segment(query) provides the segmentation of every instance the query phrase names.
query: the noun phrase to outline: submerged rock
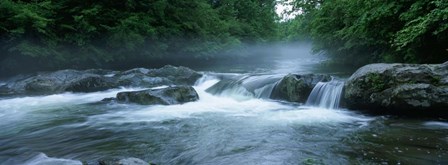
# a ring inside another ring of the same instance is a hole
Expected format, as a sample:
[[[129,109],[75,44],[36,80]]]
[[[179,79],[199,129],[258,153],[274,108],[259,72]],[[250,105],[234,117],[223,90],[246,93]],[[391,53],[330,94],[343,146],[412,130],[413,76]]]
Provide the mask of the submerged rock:
[[[135,103],[145,105],[161,104],[164,105],[180,104],[188,102],[197,101],[199,97],[196,91],[192,87],[188,86],[174,86],[165,88],[157,89],[151,89],[139,91],[127,92],[121,92],[117,94],[117,101],[122,102],[131,103]]]
[[[292,102],[296,102],[305,103],[315,85],[319,82],[323,82],[330,81],[331,77],[327,75],[321,75],[309,74],[301,75],[293,74],[289,74],[282,78],[276,85],[273,89],[271,95],[270,99],[282,100]]]
[[[367,65],[359,69],[350,77],[345,86],[345,100],[348,108],[353,109],[361,109],[377,111],[384,110],[393,113],[413,113],[417,111],[423,111],[429,113],[433,111],[442,111],[448,109],[448,62],[441,64],[424,65],[410,64],[373,64]]]
[[[145,162],[144,160],[136,158],[130,157],[131,158],[119,159],[121,160],[116,159],[112,159],[100,160],[96,162],[92,162],[90,163],[88,162],[84,162],[85,165],[153,165],[155,164]]]

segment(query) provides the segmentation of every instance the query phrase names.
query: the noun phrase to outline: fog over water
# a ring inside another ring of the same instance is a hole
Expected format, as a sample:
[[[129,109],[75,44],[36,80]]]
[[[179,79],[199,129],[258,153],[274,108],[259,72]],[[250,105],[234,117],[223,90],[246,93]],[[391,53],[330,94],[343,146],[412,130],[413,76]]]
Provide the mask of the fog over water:
[[[187,66],[203,72],[205,76],[196,82],[194,89],[198,92],[200,100],[180,105],[159,105],[149,106],[98,102],[102,99],[115,96],[118,92],[140,90],[144,88],[123,88],[91,93],[66,93],[43,96],[36,96],[0,98],[0,164],[31,164],[35,165],[58,164],[78,165],[83,162],[94,164],[99,160],[112,160],[130,157],[136,157],[148,162],[161,164],[299,164],[448,164],[448,133],[448,124],[447,120],[401,118],[390,116],[374,116],[344,109],[338,106],[343,81],[354,71],[350,69],[326,65],[327,58],[323,55],[311,54],[311,44],[301,44],[286,46],[263,46],[252,49],[245,60],[227,61],[226,60],[200,64],[186,63]],[[333,84],[320,84],[315,91],[315,98],[305,105],[276,101],[262,96],[264,91],[269,91],[269,86],[288,73],[318,73],[329,74],[339,79]],[[238,77],[247,87],[258,86],[254,90],[256,94],[248,95],[247,91],[224,89],[217,94],[211,94],[206,90],[228,77],[233,78]]]
[[[276,43],[263,45],[251,46],[244,49],[240,49],[223,54],[217,55],[222,60],[211,61],[211,63],[185,63],[184,65],[188,66],[197,70],[208,71],[242,73],[271,73],[275,74],[282,73],[282,74],[289,73],[325,73],[346,75],[350,74],[356,69],[349,67],[339,67],[328,65],[329,59],[324,53],[312,53],[312,43],[300,42],[297,43],[291,43],[287,44],[283,43]],[[242,56],[239,58],[231,58],[236,56]],[[227,56],[231,60],[226,60]]]

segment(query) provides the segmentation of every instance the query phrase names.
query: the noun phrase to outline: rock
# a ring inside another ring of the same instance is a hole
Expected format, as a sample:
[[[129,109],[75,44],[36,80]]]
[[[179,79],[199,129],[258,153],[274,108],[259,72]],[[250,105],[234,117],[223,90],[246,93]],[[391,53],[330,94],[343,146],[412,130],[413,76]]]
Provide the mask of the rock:
[[[146,87],[149,88],[164,85],[193,85],[202,75],[188,68],[184,67],[176,67],[168,65],[159,69],[155,69],[137,68],[125,71],[117,75],[117,83],[121,86]]]
[[[150,164],[140,159],[136,158],[125,158],[127,159],[122,159],[117,162],[116,165],[148,165]]]
[[[117,101],[122,102],[136,103],[138,104],[147,105],[160,104],[165,105],[180,104],[188,102],[197,101],[199,97],[196,91],[192,87],[188,86],[174,86],[165,88],[157,89],[151,89],[139,91],[127,92],[121,92],[117,94]]]
[[[345,85],[345,92],[344,97],[346,102],[346,106],[351,109],[370,110],[376,111],[383,110],[393,113],[413,113],[416,111],[434,111],[448,109],[448,61],[443,64],[424,65],[410,64],[373,64],[367,65],[357,70],[348,80]]]
[[[29,79],[24,85],[24,90],[28,92],[37,93],[42,93],[46,92],[51,93],[55,93],[61,91],[63,91],[62,87],[59,85],[63,85],[59,82],[57,82],[57,80],[50,77],[45,77],[41,76],[43,77],[38,77]]]
[[[147,74],[153,77],[164,77],[170,80],[176,84],[179,85],[194,85],[194,84],[198,79],[202,77],[202,75],[186,67],[181,66],[177,67],[171,66],[172,65],[167,65],[159,69],[153,69],[149,70]]]
[[[4,84],[1,84],[0,87],[0,96],[3,95],[13,94],[13,91]]]
[[[84,162],[84,164],[89,165],[153,165],[151,162],[151,164],[146,162],[143,160],[137,158],[129,157],[131,158],[120,159],[120,160],[113,158],[115,159],[105,159],[99,160],[95,162]]]
[[[29,75],[18,75],[5,80],[4,79],[0,86],[0,95],[10,95],[17,94],[20,88],[23,92],[24,85],[17,83],[23,81],[31,77],[35,76],[36,75],[32,75],[28,74]]]
[[[174,83],[170,80],[164,77],[152,77],[142,73],[137,73],[127,72],[123,74],[120,74],[116,80],[119,85],[119,86],[138,87],[144,87],[149,88],[164,85],[174,85]]]
[[[113,79],[107,78],[100,76],[96,76],[92,75],[90,76],[84,77],[71,82],[67,84],[64,88],[65,91],[78,92],[90,92],[101,91],[109,89],[118,87],[118,86],[114,81]]]
[[[105,98],[100,101],[102,102],[114,102],[118,100],[114,97],[108,97],[110,98]]]
[[[48,94],[59,93],[68,91],[77,92],[88,92],[99,91],[103,90],[117,87],[115,83],[111,80],[99,75],[95,74],[87,73],[82,71],[72,70],[61,70],[56,72],[46,73],[42,73],[22,79],[10,80],[7,84],[2,87],[3,91],[9,91],[9,93],[16,94],[24,93],[31,94]]]
[[[129,87],[143,87],[148,88],[165,85],[193,85],[202,75],[186,67],[175,67],[169,65],[159,69],[153,69],[137,68],[122,72],[97,69],[91,69],[83,71],[73,70],[63,70],[52,72],[47,72],[28,75],[19,75],[6,80],[0,84],[0,95],[40,94],[52,94],[64,92],[92,92],[105,90],[122,86]]]
[[[117,71],[108,70],[102,69],[89,69],[84,71],[85,73],[89,73],[94,74],[105,76],[108,77],[105,75],[111,75],[120,73]]]
[[[297,102],[304,103],[307,99],[315,85],[319,82],[324,81],[322,82],[330,81],[331,77],[327,75],[321,75],[309,74],[301,75],[293,74],[289,74],[282,78],[273,89],[270,99],[282,100],[292,102]]]

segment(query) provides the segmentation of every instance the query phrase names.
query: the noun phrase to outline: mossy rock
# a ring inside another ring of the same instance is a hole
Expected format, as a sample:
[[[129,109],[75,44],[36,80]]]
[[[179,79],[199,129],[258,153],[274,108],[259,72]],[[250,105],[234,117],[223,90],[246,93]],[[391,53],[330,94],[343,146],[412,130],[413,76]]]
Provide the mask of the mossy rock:
[[[385,111],[385,113],[404,114],[420,112],[425,113],[425,111],[432,113],[438,113],[445,114],[446,109],[448,109],[448,83],[445,82],[448,76],[447,68],[444,64],[423,65],[411,64],[373,64],[367,65],[357,70],[348,80],[345,85],[344,97],[347,107],[351,109],[378,111]]]

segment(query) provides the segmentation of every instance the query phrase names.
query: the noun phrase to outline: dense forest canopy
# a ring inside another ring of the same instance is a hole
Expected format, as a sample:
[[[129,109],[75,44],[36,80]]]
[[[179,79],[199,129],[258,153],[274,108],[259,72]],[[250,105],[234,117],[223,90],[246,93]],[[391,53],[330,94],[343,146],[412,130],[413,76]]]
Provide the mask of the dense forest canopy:
[[[332,56],[337,61],[344,63],[356,60],[353,64],[358,65],[374,62],[397,62],[420,63],[438,63],[448,60],[448,1],[444,0],[386,0],[382,1],[362,0],[297,0],[293,1],[286,1],[296,9],[302,13],[296,18],[285,23],[285,37],[291,39],[311,39],[314,43],[316,52],[323,52]]]
[[[93,1],[63,0],[31,0],[27,1],[3,0],[0,3],[0,43],[2,67],[3,71],[16,69],[18,65],[28,63],[37,67],[58,68],[66,67],[79,68],[96,66],[103,67],[107,64],[115,62],[150,61],[161,57],[180,58],[184,57],[199,58],[209,58],[217,53],[244,43],[254,43],[270,41],[276,37],[277,29],[275,7],[275,0],[166,0],[132,0],[120,1],[98,0]]]
[[[393,62],[436,63],[448,60],[448,2],[444,0],[389,0],[381,1],[359,0],[190,0],[128,0],[124,1],[88,0],[84,1],[70,0],[1,0],[0,5],[0,74],[14,73],[34,69],[51,69],[72,68],[79,69],[93,67],[111,68],[124,64],[149,63],[162,59],[204,59],[227,58],[224,52],[249,45],[279,41],[309,40],[313,42],[316,52],[328,54],[337,62],[359,65],[372,62]],[[276,14],[276,5],[292,5],[294,10],[288,12],[297,14],[295,19],[283,20]]]

